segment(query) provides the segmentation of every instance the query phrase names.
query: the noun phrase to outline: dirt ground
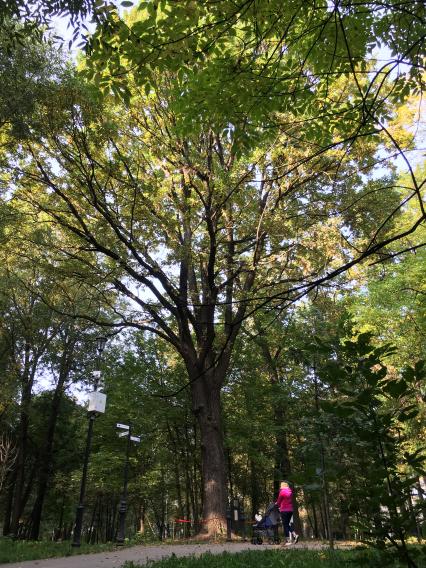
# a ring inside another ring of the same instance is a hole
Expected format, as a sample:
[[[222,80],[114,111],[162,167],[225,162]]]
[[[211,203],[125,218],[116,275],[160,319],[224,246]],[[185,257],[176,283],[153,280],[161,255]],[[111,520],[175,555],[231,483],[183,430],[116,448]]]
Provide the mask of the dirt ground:
[[[198,544],[144,546],[137,546],[130,548],[118,549],[114,551],[60,558],[52,558],[48,559],[5,564],[1,564],[2,568],[119,568],[128,560],[143,565],[150,560],[159,560],[174,555],[178,557],[189,556],[199,556],[207,552],[214,554],[220,554],[226,552],[236,553],[249,550],[262,550],[282,548],[278,545],[253,545],[248,542],[232,542],[220,544],[210,544],[204,543]],[[292,548],[305,548],[314,549],[325,548],[326,545],[316,542],[304,541],[292,546]]]

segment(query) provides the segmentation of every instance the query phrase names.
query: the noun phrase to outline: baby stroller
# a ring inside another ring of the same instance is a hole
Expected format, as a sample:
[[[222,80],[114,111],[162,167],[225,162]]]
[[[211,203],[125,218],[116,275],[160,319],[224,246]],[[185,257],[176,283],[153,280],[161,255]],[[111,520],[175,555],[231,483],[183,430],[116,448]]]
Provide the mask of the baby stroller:
[[[271,503],[267,508],[265,513],[259,521],[252,525],[252,533],[251,544],[262,544],[265,538],[269,544],[279,544],[280,540],[278,536],[278,527],[281,519],[279,510],[275,503]]]

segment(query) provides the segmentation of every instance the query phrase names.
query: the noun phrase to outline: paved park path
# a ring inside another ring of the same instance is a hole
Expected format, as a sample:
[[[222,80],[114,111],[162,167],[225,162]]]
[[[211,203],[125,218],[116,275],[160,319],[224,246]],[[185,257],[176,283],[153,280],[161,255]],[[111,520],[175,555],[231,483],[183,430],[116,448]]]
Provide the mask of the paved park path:
[[[108,552],[72,556],[68,557],[29,561],[24,561],[16,563],[1,564],[1,568],[120,568],[127,560],[143,565],[150,560],[160,560],[174,555],[178,557],[189,556],[198,556],[207,552],[214,554],[220,554],[224,552],[236,553],[249,550],[265,550],[269,549],[284,550],[279,546],[266,544],[258,546],[243,542],[239,543],[209,544],[142,546],[120,549]],[[306,543],[300,542],[293,548],[321,548],[321,544]]]

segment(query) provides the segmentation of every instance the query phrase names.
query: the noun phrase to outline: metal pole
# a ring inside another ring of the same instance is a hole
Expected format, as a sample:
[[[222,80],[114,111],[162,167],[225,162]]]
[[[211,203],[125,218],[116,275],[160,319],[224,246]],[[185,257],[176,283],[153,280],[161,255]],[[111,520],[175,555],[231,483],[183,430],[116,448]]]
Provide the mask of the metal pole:
[[[88,468],[91,446],[94,422],[96,416],[96,412],[91,412],[89,415],[89,421],[85,452],[82,476],[81,481],[79,501],[76,511],[75,525],[74,529],[72,547],[81,547],[81,535],[83,522],[84,506],[84,501]],[[97,339],[98,343],[97,348],[98,349],[97,364],[98,369],[100,369],[100,361],[101,355],[105,346],[106,338],[102,337]],[[95,373],[94,391],[97,391],[100,377],[100,370]]]
[[[229,507],[228,507],[226,512],[227,530],[227,539],[226,539],[229,543],[232,539],[232,529],[231,525],[232,513],[232,498],[229,503]]]
[[[95,417],[95,413],[91,413],[89,417],[89,422],[86,445],[80,491],[79,502],[76,512],[75,526],[74,530],[72,546],[75,547],[80,547],[84,508],[84,499],[85,495],[88,465],[91,447],[93,428]]]
[[[131,436],[131,423],[129,427],[127,439],[127,443],[126,456],[124,470],[124,475],[123,490],[120,502],[119,511],[119,523],[117,536],[116,543],[123,546],[125,538],[125,523],[127,508],[127,495],[128,475],[129,459]]]

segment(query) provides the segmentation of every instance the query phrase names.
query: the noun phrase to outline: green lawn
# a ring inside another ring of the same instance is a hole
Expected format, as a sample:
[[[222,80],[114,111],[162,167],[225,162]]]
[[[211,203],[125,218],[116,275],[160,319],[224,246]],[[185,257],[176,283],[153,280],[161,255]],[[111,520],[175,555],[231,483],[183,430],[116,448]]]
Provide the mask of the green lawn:
[[[27,560],[36,560],[48,558],[70,556],[76,554],[82,554],[114,550],[117,546],[113,543],[93,545],[83,544],[78,548],[72,548],[70,541],[62,542],[40,541],[17,541],[7,538],[0,538],[0,563],[17,562]]]
[[[173,557],[157,562],[148,563],[149,568],[354,568],[358,567],[369,568],[396,568],[401,566],[392,556],[367,549],[339,551],[331,551],[327,550],[317,551],[302,549],[279,549],[275,550],[268,550],[250,551],[234,554],[226,553],[219,555],[213,555],[209,553],[197,558],[192,557],[182,558]],[[138,564],[127,562],[121,568],[141,568]],[[426,568],[426,561],[417,559],[417,568]]]

